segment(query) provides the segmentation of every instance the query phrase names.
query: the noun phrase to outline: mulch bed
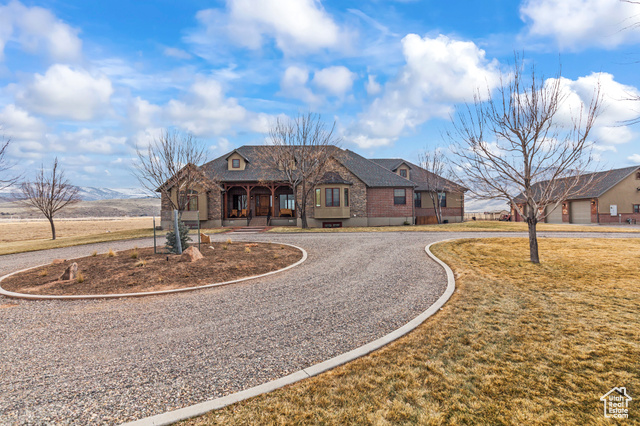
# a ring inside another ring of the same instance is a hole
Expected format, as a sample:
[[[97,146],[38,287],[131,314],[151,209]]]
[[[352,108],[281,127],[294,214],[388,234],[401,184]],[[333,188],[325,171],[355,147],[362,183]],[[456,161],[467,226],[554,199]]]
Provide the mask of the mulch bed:
[[[261,274],[280,269],[296,262],[302,258],[302,252],[290,246],[266,243],[213,243],[201,245],[201,251],[204,258],[194,262],[181,262],[178,255],[154,254],[152,248],[135,249],[115,252],[115,256],[100,254],[43,266],[11,276],[0,282],[0,286],[6,290],[19,293],[43,295],[87,295],[148,292],[199,286],[228,281]],[[60,276],[73,261],[77,263],[82,279],[59,281]]]

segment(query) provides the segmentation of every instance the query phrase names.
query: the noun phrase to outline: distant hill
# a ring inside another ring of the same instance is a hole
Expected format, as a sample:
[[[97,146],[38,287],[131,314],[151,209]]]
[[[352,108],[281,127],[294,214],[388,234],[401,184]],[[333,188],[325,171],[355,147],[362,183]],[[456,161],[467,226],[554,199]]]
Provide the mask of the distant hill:
[[[115,189],[109,188],[79,187],[79,196],[84,201],[90,201],[116,199],[153,198],[146,192],[138,188],[119,188]],[[0,191],[0,199],[9,200],[12,194],[19,188],[15,187],[10,187]]]
[[[129,198],[125,199],[110,199],[87,201],[82,201],[60,211],[56,217],[61,218],[115,217],[159,216],[160,212],[160,199],[156,198]],[[43,218],[42,214],[36,211],[24,207],[16,203],[4,201],[6,202],[0,202],[0,219],[8,219],[12,218],[29,219]]]

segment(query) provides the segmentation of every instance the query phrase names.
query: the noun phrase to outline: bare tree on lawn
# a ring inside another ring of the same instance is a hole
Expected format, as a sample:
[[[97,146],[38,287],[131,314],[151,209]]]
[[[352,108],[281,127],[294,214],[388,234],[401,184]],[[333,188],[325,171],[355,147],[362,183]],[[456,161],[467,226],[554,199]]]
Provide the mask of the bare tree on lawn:
[[[299,114],[295,119],[284,119],[278,118],[269,131],[269,137],[273,148],[269,156],[265,161],[273,167],[282,171],[285,181],[293,188],[295,208],[303,228],[308,228],[306,207],[310,194],[323,177],[330,158],[337,153],[336,147],[340,140],[334,133],[335,127],[335,120],[330,128],[322,121],[320,115],[313,113]]]
[[[164,197],[170,202],[172,209],[181,212],[187,209],[190,199],[194,195],[196,190],[205,191],[215,188],[215,180],[205,175],[199,166],[207,162],[207,147],[189,133],[185,134],[175,131],[164,130],[160,136],[152,141],[146,149],[136,148],[138,160],[134,165],[133,173],[142,187],[150,193]],[[177,190],[177,195],[174,200],[171,195],[172,188]]]
[[[52,239],[56,240],[56,232],[54,222],[54,217],[59,211],[68,206],[76,203],[80,201],[78,194],[79,190],[78,187],[71,185],[64,175],[64,171],[60,169],[57,157],[50,172],[46,172],[43,164],[33,181],[26,181],[21,184],[18,193],[14,196],[18,202],[24,205],[41,211],[43,215],[47,218],[50,224],[52,235]]]
[[[15,184],[19,181],[20,177],[17,175],[13,176],[9,176],[5,173],[15,165],[7,160],[8,147],[9,147],[12,139],[7,139],[0,142],[0,190],[4,189],[11,186]]]
[[[448,162],[444,152],[440,149],[436,149],[432,151],[426,150],[419,154],[419,166],[428,172],[424,175],[424,185],[433,204],[438,224],[442,224],[442,207],[439,195],[447,190],[447,182],[442,176],[448,172]]]
[[[528,224],[531,263],[539,263],[538,245],[536,230],[537,223],[545,219],[547,212],[558,208],[565,200],[579,195],[580,190],[593,183],[585,174],[592,163],[590,134],[600,109],[601,98],[599,84],[595,89],[589,105],[567,105],[568,92],[563,88],[559,72],[554,78],[546,80],[537,76],[533,65],[528,76],[523,75],[523,61],[516,55],[509,80],[503,81],[495,96],[488,90],[484,100],[477,93],[472,104],[468,104],[452,119],[453,127],[446,135],[452,143],[456,158],[454,162],[466,185],[478,199],[502,199],[513,205]],[[571,109],[570,119],[561,115]]]

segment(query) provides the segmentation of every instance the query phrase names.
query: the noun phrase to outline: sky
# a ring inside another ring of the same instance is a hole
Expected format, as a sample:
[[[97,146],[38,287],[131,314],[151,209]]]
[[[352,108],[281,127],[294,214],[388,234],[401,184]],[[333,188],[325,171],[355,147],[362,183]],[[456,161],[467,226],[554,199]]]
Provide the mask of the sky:
[[[71,183],[81,186],[121,188],[138,186],[130,171],[138,147],[144,148],[166,128],[189,132],[209,146],[209,157],[215,158],[245,144],[263,144],[275,119],[313,111],[329,124],[335,122],[341,146],[369,157],[401,157],[417,163],[420,152],[448,146],[443,134],[451,125],[450,117],[479,91],[494,91],[509,71],[516,51],[545,78],[554,78],[560,72],[571,112],[588,103],[599,81],[604,108],[592,133],[595,157],[608,168],[640,164],[640,126],[628,123],[640,115],[640,49],[640,5],[617,0],[414,0],[321,1],[317,0],[243,0],[209,1],[196,0],[76,1],[72,0],[0,1],[0,135],[11,140],[8,159],[27,175],[58,158]]]

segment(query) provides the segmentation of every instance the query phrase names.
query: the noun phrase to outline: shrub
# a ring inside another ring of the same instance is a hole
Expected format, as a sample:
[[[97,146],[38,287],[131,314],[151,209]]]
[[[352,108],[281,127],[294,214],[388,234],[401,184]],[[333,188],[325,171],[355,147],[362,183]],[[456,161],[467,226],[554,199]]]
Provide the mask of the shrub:
[[[94,250],[91,255],[92,257],[96,257],[98,253],[96,253],[98,252]]]
[[[228,250],[228,246],[227,245],[223,245],[222,248],[224,250]]]
[[[117,256],[116,252],[112,249],[110,248],[108,252],[107,253],[107,257],[115,257]]]
[[[44,277],[48,275],[48,271],[47,270],[43,270],[38,273],[38,274],[40,277]]]
[[[226,242],[228,244],[226,245],[231,245],[232,243],[232,242],[231,238],[228,238]]]
[[[147,261],[143,259],[139,261],[134,265],[137,267],[142,267],[146,266],[147,262]]]
[[[245,253],[251,253],[251,249],[249,247],[245,247]]]
[[[138,250],[137,252],[137,248],[135,249],[131,252],[130,257],[133,259],[137,259],[139,255]]]
[[[84,277],[82,273],[83,272],[78,271],[76,278],[76,282],[79,283],[83,283],[84,281]]]
[[[183,251],[188,247],[188,242],[193,240],[188,236],[189,230],[186,225],[182,221],[178,221],[178,229],[180,237],[181,246]],[[169,230],[166,235],[166,243],[165,245],[170,252],[176,254],[178,253],[177,244],[176,234],[175,229]]]

